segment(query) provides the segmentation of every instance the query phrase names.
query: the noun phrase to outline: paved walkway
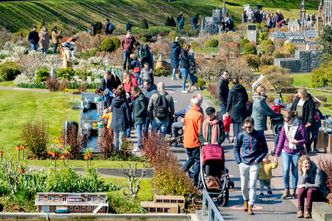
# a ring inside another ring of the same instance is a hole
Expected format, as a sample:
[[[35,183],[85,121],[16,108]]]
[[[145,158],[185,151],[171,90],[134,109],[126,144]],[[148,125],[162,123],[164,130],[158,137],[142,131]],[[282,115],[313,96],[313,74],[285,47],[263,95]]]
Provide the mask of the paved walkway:
[[[221,213],[225,220],[254,220],[283,221],[296,220],[297,200],[282,200],[281,197],[283,189],[282,170],[282,166],[281,159],[279,159],[279,165],[277,169],[273,170],[272,189],[273,193],[272,197],[257,198],[254,210],[256,214],[255,216],[249,216],[244,212],[242,210],[242,206],[243,202],[240,190],[240,182],[238,165],[234,162],[233,144],[224,143],[226,162],[226,167],[230,170],[230,175],[235,183],[235,187],[230,193],[229,205],[226,207],[220,208]],[[187,107],[193,94],[181,94],[181,80],[173,81],[168,78],[156,78],[156,82],[163,81],[166,85],[166,89],[173,97],[175,101],[176,109],[177,110]],[[185,161],[187,156],[183,147],[172,147],[171,149],[176,155],[181,164]],[[272,150],[273,146],[273,142],[272,131],[267,131],[266,133],[269,149]],[[213,106],[213,102],[204,98],[203,109],[209,106]],[[329,155],[320,153],[320,154],[310,157],[317,162],[318,156],[327,157],[332,157]],[[259,183],[257,187],[259,190]],[[218,106],[217,109],[219,111]]]

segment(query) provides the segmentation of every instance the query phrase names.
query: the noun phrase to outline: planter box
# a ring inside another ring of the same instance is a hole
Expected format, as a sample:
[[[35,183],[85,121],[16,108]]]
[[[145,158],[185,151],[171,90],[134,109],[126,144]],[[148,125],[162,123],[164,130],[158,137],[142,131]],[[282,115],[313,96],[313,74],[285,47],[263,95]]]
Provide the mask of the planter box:
[[[318,136],[317,148],[321,151],[325,152],[325,153],[327,152],[328,140],[328,134],[326,133],[323,132],[325,131],[319,131]]]
[[[312,217],[314,221],[331,221],[332,219],[332,206],[324,202],[314,202],[313,204],[312,213]]]

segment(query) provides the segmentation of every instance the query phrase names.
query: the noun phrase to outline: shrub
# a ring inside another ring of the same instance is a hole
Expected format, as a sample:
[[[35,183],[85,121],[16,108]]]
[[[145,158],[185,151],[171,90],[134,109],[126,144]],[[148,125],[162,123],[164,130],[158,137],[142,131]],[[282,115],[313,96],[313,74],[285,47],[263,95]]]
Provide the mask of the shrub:
[[[273,53],[275,49],[273,41],[270,39],[268,40],[264,40],[260,43],[259,47],[263,52],[265,54],[271,54]]]
[[[283,88],[287,87],[291,87],[293,83],[293,79],[289,73],[289,70],[287,69],[271,65],[272,66],[265,66],[261,67],[261,73],[267,78],[277,91],[279,91]]]
[[[162,67],[155,69],[153,73],[154,76],[168,76],[170,75],[170,71],[163,67]]]
[[[128,198],[117,193],[112,193],[111,191],[108,195],[109,208],[111,213],[122,214],[127,213],[125,214],[134,213],[144,213],[144,209],[140,206],[140,202],[136,199]]]
[[[294,101],[295,96],[293,95],[286,95],[285,98],[285,102],[288,104],[295,102]]]
[[[258,38],[259,42],[261,42],[269,39],[268,38],[269,33],[267,32],[261,32],[263,31],[259,32],[259,40]]]
[[[47,147],[49,140],[49,135],[48,124],[43,120],[33,120],[35,121],[30,121],[25,124],[22,130],[21,134],[21,138],[23,142],[29,149],[34,157],[41,158],[45,156],[46,154]]]
[[[200,47],[200,44],[198,42],[194,41],[192,41],[191,44],[190,44],[192,49],[195,50]]]
[[[112,38],[106,37],[102,42],[100,48],[101,51],[106,52],[113,52],[116,48],[115,44],[114,43],[111,39]]]
[[[109,129],[105,127],[101,130],[101,138],[103,138],[99,140],[99,146],[105,160],[111,157],[113,149],[113,133],[112,129]]]
[[[319,68],[314,70],[313,72],[311,81],[312,87],[316,88],[321,87],[332,87],[332,71],[331,67],[332,63],[332,59],[330,62],[322,64],[321,65]]]
[[[243,49],[246,44],[251,42],[247,39],[246,38],[242,38],[240,41],[240,48]]]
[[[216,99],[218,99],[217,90],[217,85],[212,83],[211,82],[208,86],[208,91],[212,94],[210,95]]]
[[[262,55],[260,58],[260,65],[273,65],[274,61],[272,56],[268,55]]]
[[[92,76],[93,72],[92,74],[92,71],[88,71],[90,70],[83,68],[81,69],[76,69],[75,74],[76,75],[80,77],[83,81],[86,81],[87,79],[87,77]]]
[[[139,27],[142,29],[149,29],[149,26],[147,20],[144,18],[140,23]]]
[[[203,90],[206,84],[206,83],[202,78],[198,78],[198,80],[197,87],[201,90]]]
[[[257,52],[255,46],[251,43],[246,43],[244,46],[243,51],[244,55],[256,54]]]
[[[246,54],[245,58],[249,66],[253,68],[254,70],[259,71],[260,62],[260,58],[257,55],[251,54],[247,55]]]
[[[35,82],[38,83],[45,82],[47,78],[48,76],[49,78],[50,73],[49,69],[45,67],[44,67],[42,68],[41,68],[36,71],[36,74],[35,78],[36,76]]]
[[[17,63],[13,62],[11,62],[7,61],[7,62],[0,64],[0,81],[9,81],[14,80],[16,76],[18,76],[21,72],[21,68]]]
[[[120,49],[121,44],[121,40],[117,37],[113,36],[111,39],[111,40],[113,43],[115,47],[115,49],[116,51],[119,47]]]
[[[149,41],[149,40],[146,36],[142,36],[141,39],[141,41],[145,43]]]
[[[176,27],[176,23],[174,17],[170,16],[172,17],[167,17],[165,22],[165,26]]]
[[[78,53],[77,52],[77,57],[80,58],[87,60],[88,59],[91,57],[97,56],[96,55],[99,50],[98,48],[91,48],[93,49],[83,51]]]
[[[56,76],[59,78],[67,80],[73,79],[71,78],[76,75],[76,73],[74,69],[70,68],[59,68],[56,72]]]
[[[55,92],[59,90],[60,84],[60,83],[56,78],[48,77],[46,80],[46,84],[49,91],[51,92]]]
[[[204,45],[206,47],[218,47],[219,43],[220,42],[216,39],[210,39],[206,41]]]

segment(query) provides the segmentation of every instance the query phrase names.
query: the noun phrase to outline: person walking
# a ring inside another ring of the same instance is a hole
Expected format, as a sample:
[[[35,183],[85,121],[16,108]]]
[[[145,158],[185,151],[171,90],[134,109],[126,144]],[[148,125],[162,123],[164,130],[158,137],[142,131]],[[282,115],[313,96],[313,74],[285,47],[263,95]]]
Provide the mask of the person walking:
[[[157,86],[158,93],[152,95],[150,99],[148,107],[148,111],[152,116],[152,131],[155,132],[159,132],[159,130],[164,137],[167,134],[168,124],[169,126],[171,115],[172,117],[175,111],[173,97],[166,92],[165,89],[165,85],[163,82],[159,82]]]
[[[311,95],[305,88],[298,89],[298,93],[291,107],[291,111],[293,111],[296,113],[296,117],[298,118],[300,123],[304,125],[307,133],[306,151],[308,155],[311,151],[311,145],[313,141],[313,136],[315,125],[314,114],[315,116],[315,106],[314,101]]]
[[[37,51],[38,49],[38,44],[40,39],[39,36],[38,32],[37,31],[36,32],[37,28],[36,26],[33,26],[32,31],[29,33],[28,40],[30,42],[31,46],[31,50]]]
[[[46,27],[47,26],[43,26],[39,35],[40,41],[41,42],[39,42],[42,49],[43,54],[47,54],[48,52],[49,45],[50,41],[50,37],[48,33],[48,31]]]
[[[189,75],[191,83],[189,86],[188,90],[188,94],[189,92],[190,94],[192,86],[194,89],[195,90],[193,91],[198,90],[198,79],[195,73],[196,71],[197,65],[196,67],[195,55],[193,50],[189,50],[189,54],[188,52],[189,58],[189,62],[190,66],[189,71]]]
[[[52,53],[55,54],[56,54],[58,46],[59,46],[59,42],[61,35],[62,32],[60,30],[59,32],[56,25],[55,27],[53,27],[51,34],[51,41],[53,45],[53,48]]]
[[[264,131],[268,130],[267,129],[266,122],[267,124],[267,116],[271,117],[272,118],[277,116],[277,114],[270,108],[266,102],[266,97],[267,99],[266,92],[266,88],[261,85],[256,88],[256,92],[253,97],[253,107],[251,117],[254,119],[255,123],[255,130],[260,133],[264,135]]]
[[[267,154],[268,150],[267,144],[265,138],[262,134],[257,132],[254,128],[254,121],[252,117],[247,117],[244,121],[243,125],[244,131],[239,134],[234,146],[234,154],[236,163],[239,165],[241,184],[241,191],[243,196],[244,204],[243,209],[250,215],[254,215],[253,208],[255,202],[256,194],[256,185],[258,177],[259,171],[260,163]]]
[[[200,132],[200,140],[201,144],[205,145],[212,144],[216,144],[221,145],[222,143],[225,139],[225,135],[223,123],[216,115],[216,109],[212,107],[208,107],[205,112],[207,116],[205,118],[202,124]]]
[[[195,32],[196,32],[198,28],[199,14],[197,14],[193,16],[192,19],[192,27]]]
[[[111,111],[112,109],[112,121],[111,126],[114,132],[114,147],[116,152],[121,151],[122,145],[122,141],[125,136],[127,128],[130,127],[130,123],[131,115],[129,106],[126,98],[126,94],[123,88],[124,87],[118,87],[115,91],[115,99],[112,100]]]
[[[134,45],[136,41],[136,40],[132,34],[131,35],[131,31],[127,31],[126,37],[125,35],[123,38],[121,44],[123,52],[122,51],[123,65],[123,70],[126,70],[127,68],[127,63],[130,64],[130,55],[133,53],[134,49]]]
[[[189,71],[190,65],[189,54],[188,54],[190,49],[190,45],[186,43],[183,49],[181,49],[180,60],[180,64],[179,64],[181,75],[182,73],[182,92],[180,93],[188,93],[186,90],[186,82],[188,77],[190,73],[190,69]]]
[[[229,93],[227,100],[226,115],[230,115],[232,119],[233,125],[233,133],[234,139],[236,139],[238,135],[242,130],[242,123],[246,116],[246,104],[248,100],[248,95],[245,88],[239,83],[239,78],[235,78],[231,80],[234,86],[233,86]]]
[[[184,26],[184,16],[182,11],[181,11],[177,18],[178,26],[178,30],[181,35],[183,34]]]
[[[151,82],[152,81],[146,80],[143,84],[144,89],[143,93],[147,100],[148,105],[151,98],[153,94],[157,93],[157,89],[156,85]],[[143,131],[146,136],[148,134],[149,126],[152,121],[151,117],[152,113],[148,112],[146,114],[146,120],[145,124],[144,131]]]
[[[283,172],[284,192],[282,196],[283,199],[292,198],[296,198],[296,192],[298,180],[298,161],[300,157],[300,154],[304,147],[303,146],[306,141],[306,136],[304,127],[297,118],[294,118],[294,114],[288,110],[284,118],[285,123],[280,132],[279,137],[278,144],[275,153],[275,161],[277,162],[280,155],[282,156]],[[290,168],[292,172],[292,193],[290,193],[289,176]]]
[[[111,35],[115,29],[115,25],[112,23],[111,23],[109,18],[106,18],[105,29],[105,35]]]
[[[201,106],[201,101],[197,97],[192,99],[192,107],[186,114],[184,118],[183,144],[184,148],[185,147],[188,158],[182,167],[183,171],[188,172],[192,166],[194,166],[193,171],[194,169],[193,178],[193,182],[196,187],[199,183],[200,161],[200,149],[201,143],[199,137],[200,132],[202,123],[204,119],[200,106]]]
[[[217,84],[217,92],[218,98],[220,102],[220,111],[221,119],[223,116],[226,112],[227,102],[229,91],[229,75],[228,71],[224,71],[222,75],[221,75]]]
[[[142,140],[144,127],[145,125],[147,109],[147,100],[146,98],[138,86],[134,86],[133,88],[132,86],[132,93],[131,91],[133,102],[133,119],[137,134],[137,147],[132,151],[136,152],[141,151],[142,147]]]
[[[176,37],[174,42],[172,43],[171,48],[170,56],[172,71],[172,80],[176,80],[176,72],[179,67],[179,59],[181,52],[181,47],[179,43],[179,37]]]
[[[312,218],[312,205],[314,201],[322,201],[326,202],[327,201],[326,197],[328,193],[326,182],[326,177],[324,177],[322,171],[308,156],[304,155],[299,159],[298,165],[299,163],[300,172],[298,188],[299,188],[298,195],[298,205],[297,218],[304,218],[308,219]],[[304,207],[305,201],[306,197],[306,204]]]

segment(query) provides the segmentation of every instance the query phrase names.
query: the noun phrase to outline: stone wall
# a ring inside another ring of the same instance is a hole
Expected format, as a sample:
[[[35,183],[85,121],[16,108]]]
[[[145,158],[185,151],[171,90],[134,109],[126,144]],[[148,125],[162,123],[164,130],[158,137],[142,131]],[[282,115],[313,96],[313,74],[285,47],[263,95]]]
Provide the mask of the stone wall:
[[[290,70],[290,72],[300,72],[298,73],[311,72],[314,68],[318,68],[320,64],[320,60],[322,53],[321,51],[312,50],[310,51],[303,51],[297,50],[295,53],[295,58],[278,58],[274,59],[274,65],[279,67],[286,68]]]

